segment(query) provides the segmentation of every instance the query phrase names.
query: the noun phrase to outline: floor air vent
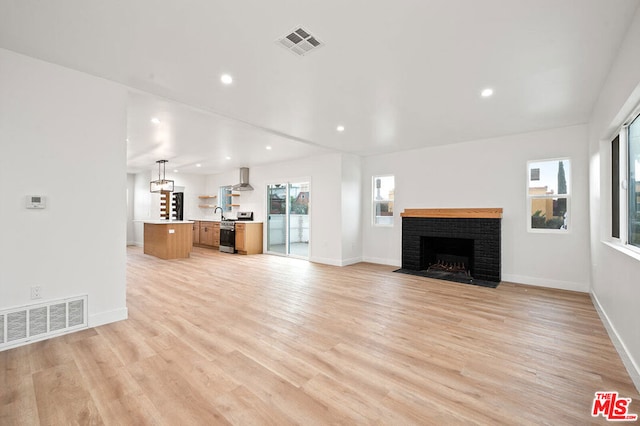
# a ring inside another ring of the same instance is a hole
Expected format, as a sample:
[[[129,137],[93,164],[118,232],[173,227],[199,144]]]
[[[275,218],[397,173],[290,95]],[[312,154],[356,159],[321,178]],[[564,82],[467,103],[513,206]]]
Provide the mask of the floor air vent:
[[[88,327],[87,314],[87,295],[57,300],[0,311],[0,351],[27,343],[48,338],[53,336]]]
[[[276,41],[280,45],[299,56],[302,56],[325,45],[306,30],[300,27],[296,27],[292,31]]]

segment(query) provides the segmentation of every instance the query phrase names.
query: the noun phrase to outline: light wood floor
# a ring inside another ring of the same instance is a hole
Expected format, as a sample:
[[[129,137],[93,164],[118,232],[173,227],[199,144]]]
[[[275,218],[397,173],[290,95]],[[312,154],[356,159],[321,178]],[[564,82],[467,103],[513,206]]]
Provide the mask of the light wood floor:
[[[595,391],[614,391],[633,399],[631,412],[640,413],[640,399],[602,325],[588,295],[502,283],[496,290],[392,273],[393,267],[363,264],[340,268],[266,255],[240,256],[196,248],[189,260],[163,261],[143,254],[138,247],[128,251],[128,320],[0,353],[0,425],[43,425],[96,424],[121,425],[304,424],[440,424],[605,424],[604,419],[589,416]]]

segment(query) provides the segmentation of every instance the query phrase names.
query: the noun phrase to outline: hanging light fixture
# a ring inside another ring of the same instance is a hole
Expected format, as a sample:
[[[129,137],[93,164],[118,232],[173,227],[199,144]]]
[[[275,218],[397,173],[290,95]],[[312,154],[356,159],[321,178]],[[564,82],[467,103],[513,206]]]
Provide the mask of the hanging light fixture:
[[[150,182],[150,193],[173,192],[174,190],[174,180],[168,180],[165,178],[166,166],[165,166],[168,160],[159,160],[155,162],[158,163],[158,179]],[[161,170],[162,166],[162,179],[160,178]]]

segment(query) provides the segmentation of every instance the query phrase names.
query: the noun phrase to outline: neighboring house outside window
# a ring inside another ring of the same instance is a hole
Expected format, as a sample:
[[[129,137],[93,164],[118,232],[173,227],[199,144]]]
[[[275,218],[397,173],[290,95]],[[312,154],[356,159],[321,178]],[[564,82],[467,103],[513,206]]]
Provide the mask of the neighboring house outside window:
[[[393,216],[394,194],[395,189],[394,176],[373,176],[373,183],[372,204],[373,210],[373,226],[393,226],[394,220]]]
[[[527,196],[529,211],[528,229],[533,232],[565,232],[570,229],[570,180],[571,162],[567,157],[561,159],[530,161],[527,166],[528,176],[528,185]]]

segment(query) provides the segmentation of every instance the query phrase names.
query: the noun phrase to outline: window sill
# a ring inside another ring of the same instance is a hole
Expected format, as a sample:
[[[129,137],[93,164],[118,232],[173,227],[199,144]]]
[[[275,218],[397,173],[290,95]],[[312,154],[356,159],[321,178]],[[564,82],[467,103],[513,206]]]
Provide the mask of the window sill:
[[[635,249],[623,244],[610,241],[602,241],[602,243],[622,253],[635,259],[636,260],[640,261],[640,250]]]
[[[529,233],[538,234],[548,234],[563,235],[567,235],[571,232],[567,229],[558,229],[538,228],[530,228],[527,230]]]

